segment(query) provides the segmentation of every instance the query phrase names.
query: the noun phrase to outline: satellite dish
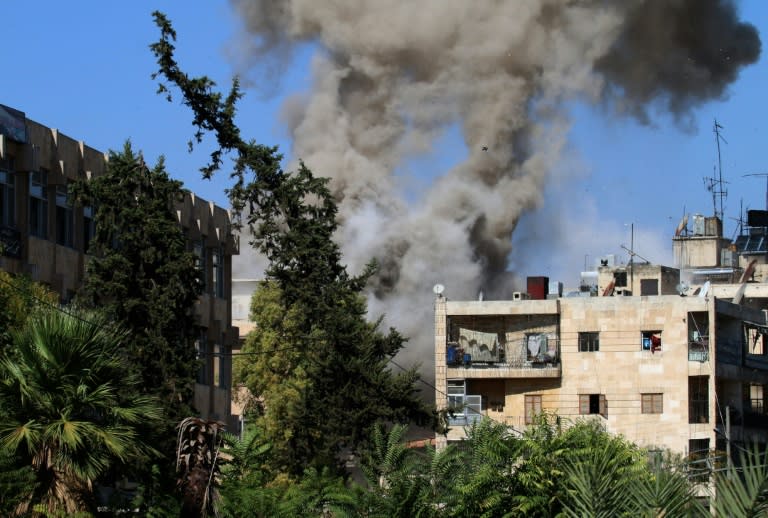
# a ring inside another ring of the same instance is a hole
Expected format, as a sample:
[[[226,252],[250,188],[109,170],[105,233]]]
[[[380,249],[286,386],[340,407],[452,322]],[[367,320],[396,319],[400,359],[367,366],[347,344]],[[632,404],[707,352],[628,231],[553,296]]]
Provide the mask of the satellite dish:
[[[690,287],[685,281],[681,281],[676,287],[677,291],[680,296],[686,296],[686,295],[690,289]]]
[[[445,287],[441,284],[437,284],[433,286],[433,292],[437,295],[441,295],[444,291]]]
[[[706,281],[702,287],[698,295],[699,298],[705,298],[707,295],[710,288],[710,281]]]

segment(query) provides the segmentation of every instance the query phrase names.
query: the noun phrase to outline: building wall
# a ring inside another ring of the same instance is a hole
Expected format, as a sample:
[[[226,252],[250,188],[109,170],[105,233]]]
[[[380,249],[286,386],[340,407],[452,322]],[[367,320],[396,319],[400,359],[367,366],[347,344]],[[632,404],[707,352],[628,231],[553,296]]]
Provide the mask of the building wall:
[[[1,222],[4,239],[19,239],[19,254],[0,255],[0,268],[13,273],[29,275],[33,280],[46,284],[59,293],[62,302],[69,301],[82,285],[85,274],[85,215],[82,207],[72,206],[71,241],[67,244],[57,243],[57,204],[56,190],[77,179],[96,177],[106,171],[107,155],[52,129],[28,119],[23,119],[27,142],[12,140],[9,135],[0,135],[0,162],[14,182],[15,217],[13,222]],[[223,270],[220,289],[214,291],[212,260],[208,260],[204,265],[209,282],[195,309],[204,333],[208,352],[220,355],[207,354],[204,366],[206,383],[196,384],[194,402],[203,417],[221,420],[230,426],[234,424],[230,412],[231,376],[231,348],[238,343],[238,329],[231,326],[231,256],[238,253],[238,244],[231,231],[228,211],[189,192],[177,206],[177,217],[189,241],[191,251],[193,243],[201,243],[211,258],[214,250],[220,251]],[[39,171],[47,172],[45,200],[47,204],[46,232],[36,237],[31,231],[30,176]]]
[[[587,418],[600,420],[610,432],[620,434],[632,441],[647,447],[661,446],[687,454],[690,439],[707,439],[713,448],[717,439],[714,429],[724,408],[715,397],[717,385],[723,393],[719,397],[737,411],[742,411],[741,393],[744,382],[768,383],[768,356],[749,359],[743,364],[719,365],[716,353],[720,348],[738,356],[742,342],[743,321],[766,322],[762,312],[715,299],[675,296],[560,298],[548,306],[532,301],[453,302],[439,296],[435,304],[436,401],[439,408],[446,408],[448,380],[465,380],[467,394],[483,395],[483,414],[522,431],[526,425],[526,396],[540,396],[541,409],[569,419]],[[528,322],[531,330],[541,330],[543,321],[558,321],[552,328],[559,334],[560,363],[556,369],[514,369],[503,366],[446,366],[446,343],[451,340],[451,328],[460,323],[474,321],[490,331],[494,320],[501,340],[505,336],[510,322]],[[689,424],[689,378],[705,375],[708,397],[704,403],[708,419]],[[604,415],[581,415],[580,395],[604,395],[605,411]],[[579,352],[579,332],[599,332],[599,350]],[[662,394],[662,413],[642,413],[642,394]],[[661,331],[661,349],[654,352],[643,347],[642,332]],[[689,343],[697,339],[706,344],[706,355],[689,355]],[[459,440],[465,435],[462,426],[453,426],[446,440]],[[745,428],[740,434],[756,433]],[[443,445],[446,439],[440,437],[438,444]]]

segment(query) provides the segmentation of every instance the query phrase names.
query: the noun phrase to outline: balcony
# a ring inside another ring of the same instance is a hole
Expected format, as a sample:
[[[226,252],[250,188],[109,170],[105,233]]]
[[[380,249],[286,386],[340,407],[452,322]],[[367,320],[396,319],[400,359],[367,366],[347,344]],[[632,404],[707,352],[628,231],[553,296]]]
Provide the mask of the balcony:
[[[559,340],[555,338],[538,339],[534,342],[530,336],[518,341],[497,345],[492,348],[471,346],[461,347],[456,343],[449,343],[446,348],[447,377],[466,378],[556,378],[561,376],[560,353]]]
[[[709,359],[709,344],[708,337],[702,337],[697,340],[690,340],[688,346],[688,361],[707,362]]]

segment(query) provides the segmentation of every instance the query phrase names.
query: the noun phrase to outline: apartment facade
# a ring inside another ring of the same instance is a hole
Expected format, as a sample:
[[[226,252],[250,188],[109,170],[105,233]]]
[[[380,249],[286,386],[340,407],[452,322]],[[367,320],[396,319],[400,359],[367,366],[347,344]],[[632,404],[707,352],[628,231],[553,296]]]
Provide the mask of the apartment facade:
[[[646,447],[665,447],[682,454],[719,447],[727,431],[725,413],[730,412],[731,440],[744,442],[753,438],[766,442],[766,385],[768,381],[768,358],[765,340],[768,330],[764,311],[730,302],[706,293],[702,296],[659,295],[647,296],[563,297],[539,300],[487,301],[451,301],[441,295],[435,301],[436,402],[439,408],[455,408],[448,436],[440,439],[443,443],[463,438],[466,424],[485,416],[523,432],[538,413],[549,412],[568,419],[590,418],[600,420],[608,430]]]
[[[0,268],[12,273],[29,275],[33,280],[46,284],[59,294],[62,302],[68,302],[83,283],[87,257],[85,252],[94,233],[92,209],[72,204],[68,196],[69,184],[78,179],[98,176],[106,170],[107,155],[54,129],[27,119],[24,113],[0,104]],[[230,412],[231,386],[231,348],[237,345],[238,331],[231,323],[231,272],[232,256],[238,254],[238,243],[231,231],[230,215],[227,211],[188,192],[176,208],[179,224],[188,240],[190,250],[198,255],[205,282],[205,291],[198,301],[196,312],[203,330],[196,346],[203,361],[195,388],[194,403],[202,417],[221,420],[232,428],[237,425]]]

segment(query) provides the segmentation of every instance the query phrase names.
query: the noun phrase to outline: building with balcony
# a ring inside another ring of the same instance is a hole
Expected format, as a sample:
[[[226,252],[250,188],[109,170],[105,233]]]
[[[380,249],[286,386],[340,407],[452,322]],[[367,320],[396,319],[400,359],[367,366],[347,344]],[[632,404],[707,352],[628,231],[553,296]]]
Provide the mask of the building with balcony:
[[[102,174],[106,170],[107,158],[105,154],[63,134],[57,130],[27,119],[22,112],[0,105],[0,269],[13,273],[29,275],[32,280],[46,284],[59,294],[62,302],[68,302],[81,286],[85,276],[86,250],[95,230],[91,208],[73,205],[67,194],[69,182]],[[195,388],[194,403],[202,417],[221,420],[233,428],[237,425],[230,412],[231,386],[231,348],[237,345],[238,331],[231,323],[231,256],[238,254],[238,243],[232,233],[229,212],[188,192],[176,208],[179,224],[188,240],[189,250],[197,253],[205,282],[205,292],[199,299],[196,310],[203,331],[197,345],[202,363]]]
[[[462,439],[465,425],[486,416],[522,432],[540,412],[549,412],[568,419],[597,418],[610,431],[646,447],[665,447],[680,453],[716,447],[725,435],[725,412],[730,411],[732,440],[767,439],[765,401],[768,367],[765,338],[768,331],[765,313],[706,293],[702,296],[658,295],[648,296],[562,297],[546,300],[478,301],[452,301],[440,295],[435,302],[436,401],[441,408],[453,408],[448,436],[442,442]]]

